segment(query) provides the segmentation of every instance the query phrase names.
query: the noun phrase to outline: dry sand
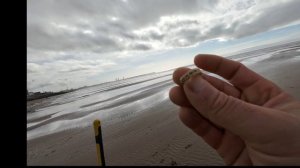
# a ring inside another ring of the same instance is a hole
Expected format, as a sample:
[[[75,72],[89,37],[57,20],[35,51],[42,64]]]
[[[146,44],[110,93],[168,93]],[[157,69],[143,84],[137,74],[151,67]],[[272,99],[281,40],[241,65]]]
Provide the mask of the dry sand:
[[[224,163],[214,150],[207,145],[204,141],[181,123],[178,118],[178,108],[168,100],[159,105],[136,115],[129,120],[124,120],[121,122],[112,125],[107,121],[102,121],[105,158],[107,165],[169,165],[224,165]],[[27,157],[28,165],[96,165],[96,153],[93,129],[91,126],[84,128],[78,128],[57,133],[27,141]],[[300,61],[298,60],[286,61],[279,60],[275,61],[266,61],[249,66],[250,68],[276,83],[289,93],[300,99],[300,80],[299,76],[300,72]]]

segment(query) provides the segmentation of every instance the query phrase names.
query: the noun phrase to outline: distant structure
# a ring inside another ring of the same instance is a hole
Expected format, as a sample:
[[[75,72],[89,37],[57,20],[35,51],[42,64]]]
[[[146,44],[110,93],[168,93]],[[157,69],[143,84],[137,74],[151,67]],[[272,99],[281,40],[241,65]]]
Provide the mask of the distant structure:
[[[124,80],[125,78],[126,77],[122,77],[121,80],[119,77],[115,79],[115,81]]]

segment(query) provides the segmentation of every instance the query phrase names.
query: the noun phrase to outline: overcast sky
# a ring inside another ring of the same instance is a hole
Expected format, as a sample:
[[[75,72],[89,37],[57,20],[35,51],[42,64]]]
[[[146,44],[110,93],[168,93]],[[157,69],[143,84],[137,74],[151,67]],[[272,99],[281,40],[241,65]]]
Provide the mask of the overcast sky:
[[[145,73],[161,71],[193,63],[193,56],[197,53],[205,52],[210,53],[220,52],[220,48],[225,48],[246,46],[251,43],[259,44],[270,39],[294,37],[293,33],[299,32],[300,16],[300,0],[163,0],[27,0],[27,82],[29,91],[54,91],[96,84],[103,82],[115,80],[117,78],[128,77]],[[279,36],[276,29],[283,33]]]

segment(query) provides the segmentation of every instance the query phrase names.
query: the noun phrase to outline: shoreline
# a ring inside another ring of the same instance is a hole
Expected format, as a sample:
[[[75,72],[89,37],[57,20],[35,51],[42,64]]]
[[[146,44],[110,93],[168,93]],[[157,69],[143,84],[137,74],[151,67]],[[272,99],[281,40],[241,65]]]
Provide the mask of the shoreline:
[[[160,165],[164,166],[185,165],[193,166],[200,165],[224,165],[224,163],[214,150],[210,147],[200,138],[182,124],[178,117],[178,107],[173,104],[167,99],[154,106],[150,106],[137,113],[131,114],[130,112],[126,117],[119,115],[114,117],[119,117],[116,122],[111,122],[114,118],[105,120],[101,120],[104,150],[106,162],[108,166],[116,165],[137,166],[155,166]],[[97,166],[94,134],[91,121],[91,126],[80,128],[75,128],[36,138],[27,141],[27,165],[82,165]],[[300,79],[298,77],[300,73],[300,58],[294,59],[289,57],[282,59],[264,61],[252,64],[246,60],[244,64],[251,69],[272,81],[284,90],[296,98],[300,100]]]

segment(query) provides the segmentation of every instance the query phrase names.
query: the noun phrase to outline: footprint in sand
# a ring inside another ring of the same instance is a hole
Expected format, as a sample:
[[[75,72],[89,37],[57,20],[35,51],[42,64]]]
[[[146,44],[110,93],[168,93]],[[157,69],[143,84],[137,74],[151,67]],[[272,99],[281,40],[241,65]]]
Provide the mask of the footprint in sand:
[[[187,149],[191,147],[193,145],[191,144],[187,144],[189,145],[185,146],[185,149]]]
[[[156,156],[158,153],[159,152],[154,152],[156,153],[152,154],[152,157]]]
[[[171,162],[171,166],[176,166],[177,164],[177,162],[173,160]]]

